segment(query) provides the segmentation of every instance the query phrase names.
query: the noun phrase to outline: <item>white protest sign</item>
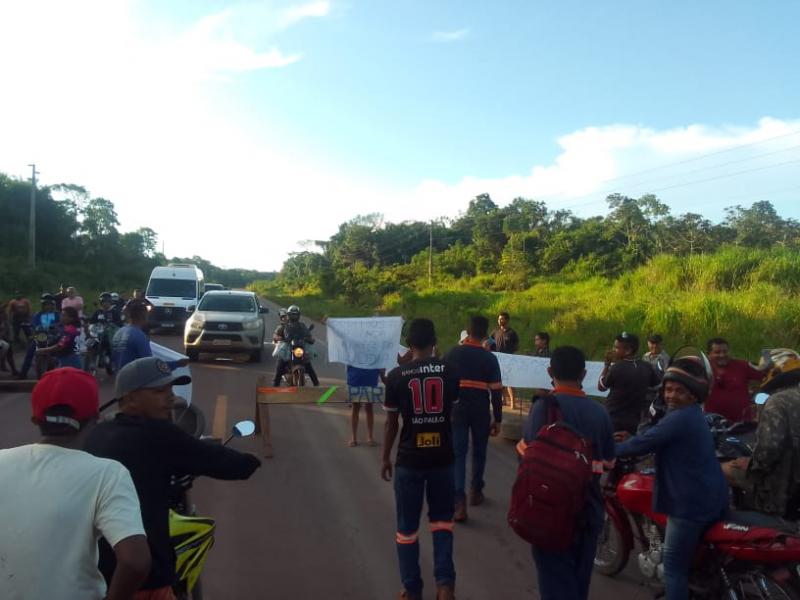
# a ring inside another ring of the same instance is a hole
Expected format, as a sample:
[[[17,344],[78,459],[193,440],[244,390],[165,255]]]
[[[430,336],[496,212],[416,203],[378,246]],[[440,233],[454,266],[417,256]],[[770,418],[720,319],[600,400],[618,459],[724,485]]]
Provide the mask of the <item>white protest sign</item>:
[[[397,352],[402,330],[402,317],[370,317],[368,318],[329,318],[326,322],[328,333],[328,361],[342,363],[365,369],[393,369],[397,364]]]
[[[548,389],[552,389],[552,380],[546,369],[550,363],[550,358],[545,358],[494,352],[500,366],[503,386],[510,387]],[[598,380],[603,368],[604,362],[586,362],[587,374],[583,382],[583,389],[590,396],[606,396],[608,392],[601,392],[597,387]]]
[[[183,360],[189,358],[180,353],[151,341],[150,345],[153,356],[167,362]],[[173,387],[174,394],[186,400],[187,404],[191,405],[192,397],[192,383],[186,385]],[[177,377],[185,375],[191,377],[190,368],[187,366],[173,370],[173,374]]]

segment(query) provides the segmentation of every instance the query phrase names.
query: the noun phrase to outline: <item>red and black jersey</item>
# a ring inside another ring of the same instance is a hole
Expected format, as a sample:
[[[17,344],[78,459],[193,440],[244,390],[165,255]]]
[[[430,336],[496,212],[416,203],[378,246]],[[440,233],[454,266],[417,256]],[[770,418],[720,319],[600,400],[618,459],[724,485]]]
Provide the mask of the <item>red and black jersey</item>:
[[[494,419],[499,424],[502,420],[502,388],[500,366],[497,358],[489,351],[483,348],[481,344],[468,338],[464,343],[453,348],[444,359],[457,369],[460,382],[460,403],[464,409],[467,404],[478,403],[485,404],[488,410],[490,400]]]
[[[436,357],[412,362],[394,369],[388,374],[386,382],[386,397],[384,406],[387,411],[400,413],[403,421],[397,455],[396,465],[409,468],[433,468],[451,465],[454,461],[451,427],[451,415],[453,404],[458,401],[459,381],[455,368]]]

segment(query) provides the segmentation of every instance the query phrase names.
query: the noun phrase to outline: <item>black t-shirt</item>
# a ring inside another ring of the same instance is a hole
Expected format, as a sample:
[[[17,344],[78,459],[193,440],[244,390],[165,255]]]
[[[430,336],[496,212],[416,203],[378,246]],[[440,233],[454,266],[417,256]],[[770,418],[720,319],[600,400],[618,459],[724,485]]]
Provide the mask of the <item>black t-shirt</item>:
[[[612,364],[608,373],[602,382],[605,388],[610,390],[606,402],[606,407],[612,420],[615,430],[626,430],[634,433],[641,419],[642,411],[647,408],[648,389],[658,385],[660,380],[655,370],[649,362],[641,360],[624,360],[619,362]]]
[[[451,415],[453,404],[457,402],[459,390],[459,381],[455,368],[436,357],[412,362],[394,369],[387,375],[385,410],[399,412],[403,420],[396,460],[397,466],[412,468],[433,468],[451,465],[454,461],[451,427]]]
[[[231,480],[248,478],[261,463],[258,458],[219,445],[198,440],[183,431],[171,422],[133,417],[117,414],[114,420],[100,424],[90,433],[84,449],[96,456],[117,460],[129,470],[140,501],[143,523],[152,557],[151,571],[142,589],[155,589],[173,584],[175,577],[175,555],[169,532],[168,512],[173,498],[170,480],[173,475],[205,475],[221,479]],[[107,580],[111,578],[115,565],[113,552],[106,542],[100,545],[100,568]]]

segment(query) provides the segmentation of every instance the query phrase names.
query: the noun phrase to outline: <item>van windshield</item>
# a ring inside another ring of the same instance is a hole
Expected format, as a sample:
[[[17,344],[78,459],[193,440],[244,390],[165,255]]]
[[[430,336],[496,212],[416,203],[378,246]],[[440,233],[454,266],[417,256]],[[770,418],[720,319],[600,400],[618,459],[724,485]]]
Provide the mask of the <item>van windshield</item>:
[[[151,279],[146,292],[146,296],[168,297],[191,298],[196,298],[196,282],[192,280],[180,279]]]

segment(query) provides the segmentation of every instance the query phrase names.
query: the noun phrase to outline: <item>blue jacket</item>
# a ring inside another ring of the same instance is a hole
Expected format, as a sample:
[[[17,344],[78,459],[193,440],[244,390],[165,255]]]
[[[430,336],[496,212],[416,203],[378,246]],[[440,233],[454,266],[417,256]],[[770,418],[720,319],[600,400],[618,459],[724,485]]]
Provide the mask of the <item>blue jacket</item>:
[[[40,311],[35,313],[30,323],[32,328],[35,329],[40,326],[46,329],[52,325],[60,323],[59,313],[55,312],[47,313]]]
[[[721,518],[727,510],[729,502],[728,487],[716,455],[713,438],[704,417],[700,404],[680,409],[668,411],[662,420],[643,434],[616,445],[616,457],[641,455],[655,453],[656,467],[656,477],[654,495],[654,511],[671,516],[701,522],[709,522]]]

